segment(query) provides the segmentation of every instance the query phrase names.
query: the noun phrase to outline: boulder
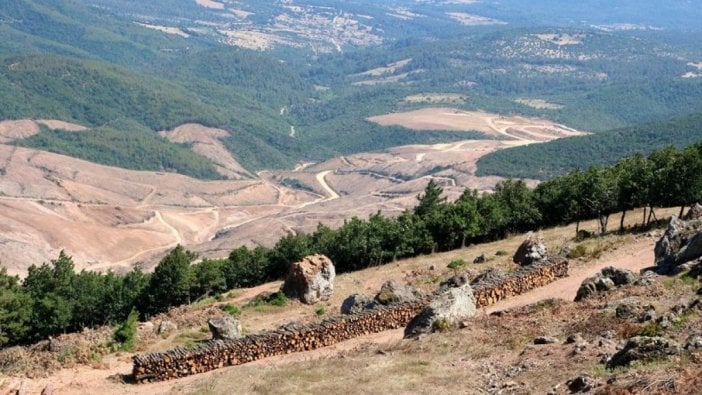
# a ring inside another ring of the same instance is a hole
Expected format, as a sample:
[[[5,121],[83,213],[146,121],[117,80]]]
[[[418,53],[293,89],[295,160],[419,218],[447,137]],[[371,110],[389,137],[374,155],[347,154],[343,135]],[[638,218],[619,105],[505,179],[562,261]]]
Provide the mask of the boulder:
[[[691,219],[686,221],[673,216],[665,232],[655,245],[655,263],[663,273],[668,273],[672,271],[674,267],[693,260],[702,257],[702,218]]]
[[[628,301],[623,301],[616,307],[616,311],[615,315],[618,318],[629,320],[637,320],[643,316],[645,310],[639,302],[634,300]]]
[[[443,281],[439,285],[439,292],[443,292],[451,288],[460,287],[470,282],[470,276],[465,274],[458,274],[460,275],[455,275]]]
[[[615,286],[620,286],[624,285],[633,284],[637,280],[637,276],[631,271],[626,269],[616,268],[611,266],[605,268],[601,270],[602,275],[610,279],[614,282]]]
[[[692,207],[691,207],[687,214],[684,217],[685,220],[693,220],[702,218],[702,206],[698,203],[697,203]]]
[[[313,304],[319,301],[326,301],[333,293],[333,284],[335,277],[335,268],[330,259],[322,255],[312,255],[304,258],[299,262],[293,263],[290,268],[281,289],[288,298],[296,298],[307,304]]]
[[[547,255],[547,251],[542,238],[532,234],[529,234],[524,242],[520,246],[513,257],[513,262],[523,266],[527,266],[546,259]]]
[[[351,315],[360,313],[368,309],[372,309],[375,305],[373,301],[370,296],[359,294],[352,294],[344,300],[341,306],[340,310],[342,314]]]
[[[615,286],[614,282],[609,278],[599,274],[595,276],[585,279],[581,284],[576,294],[575,301],[579,301],[599,293],[608,291],[614,288]]]
[[[692,334],[694,335],[690,335],[686,341],[684,348],[689,351],[693,351],[700,350],[702,349],[702,336]]]
[[[661,337],[636,336],[628,340],[624,348],[612,356],[606,367],[610,369],[622,366],[628,366],[631,362],[636,361],[649,362],[666,358],[680,353],[680,346],[675,341]]]
[[[504,279],[506,275],[500,270],[496,268],[490,268],[485,272],[475,277],[471,282],[471,284],[486,283],[496,283]]]
[[[242,330],[240,321],[230,316],[223,316],[223,317],[212,319],[208,321],[208,326],[214,340],[234,340],[242,337]]]
[[[598,384],[596,380],[589,376],[584,374],[582,374],[566,382],[566,385],[571,393],[582,393],[589,392],[595,388]]]
[[[451,288],[433,298],[425,308],[421,310],[419,314],[412,319],[406,328],[404,334],[404,338],[411,338],[443,328],[447,326],[456,326],[460,321],[475,315],[477,310],[474,297],[471,286],[465,283],[462,287]]]
[[[167,334],[178,329],[177,325],[171,321],[164,320],[159,323],[156,334],[161,335]]]
[[[475,264],[479,264],[487,262],[487,258],[484,253],[474,259],[473,262]]]
[[[380,291],[375,297],[375,301],[383,305],[387,305],[395,303],[401,303],[415,301],[422,297],[421,293],[416,289],[410,286],[400,284],[393,280],[389,280],[382,285]]]

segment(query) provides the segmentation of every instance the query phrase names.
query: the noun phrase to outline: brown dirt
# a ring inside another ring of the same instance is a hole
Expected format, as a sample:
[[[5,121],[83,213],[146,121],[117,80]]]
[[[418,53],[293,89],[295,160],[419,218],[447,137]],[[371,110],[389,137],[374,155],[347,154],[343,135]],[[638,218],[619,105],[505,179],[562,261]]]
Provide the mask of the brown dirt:
[[[515,116],[507,117],[489,113],[472,111],[465,111],[449,108],[425,108],[417,110],[371,117],[367,120],[386,126],[391,125],[397,125],[417,130],[479,131],[490,135],[499,136],[520,140],[524,143],[537,142],[570,136],[576,136],[584,133],[562,127],[550,121],[539,119]],[[517,136],[513,133],[507,133],[510,129],[519,131],[521,135]]]

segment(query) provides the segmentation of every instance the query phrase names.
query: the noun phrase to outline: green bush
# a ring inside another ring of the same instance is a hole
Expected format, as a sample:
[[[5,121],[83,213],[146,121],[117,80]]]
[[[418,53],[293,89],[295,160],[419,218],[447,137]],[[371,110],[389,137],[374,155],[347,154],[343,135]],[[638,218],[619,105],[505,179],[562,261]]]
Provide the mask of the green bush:
[[[318,316],[323,316],[325,313],[326,312],[324,307],[321,307],[315,310],[315,314]]]
[[[503,250],[499,250],[494,254],[497,256],[506,256],[510,254],[507,251]]]
[[[113,336],[115,341],[121,345],[120,349],[124,351],[133,351],[137,330],[138,317],[138,313],[136,310],[132,310],[123,324],[118,327]]]
[[[466,264],[465,260],[461,259],[455,259],[450,262],[447,267],[451,269],[457,269]]]
[[[223,311],[235,317],[236,317],[240,316],[242,312],[241,311],[236,305],[231,304],[227,304],[225,305],[221,305],[220,308]]]
[[[586,256],[588,252],[587,248],[583,245],[578,245],[567,254],[566,257],[570,259],[580,258]]]
[[[270,305],[282,307],[287,305],[287,298],[283,292],[278,292],[270,301],[269,303]]]
[[[661,334],[662,330],[661,326],[657,323],[653,322],[649,322],[641,327],[637,332],[637,336],[644,336],[653,337],[658,336]]]

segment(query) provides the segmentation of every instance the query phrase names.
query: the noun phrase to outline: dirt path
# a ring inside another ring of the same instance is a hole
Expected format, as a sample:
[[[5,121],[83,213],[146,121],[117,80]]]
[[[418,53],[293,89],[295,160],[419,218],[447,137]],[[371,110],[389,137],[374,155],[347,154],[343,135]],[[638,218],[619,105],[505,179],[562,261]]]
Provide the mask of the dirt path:
[[[328,185],[325,179],[326,176],[332,172],[331,170],[327,170],[319,173],[316,176],[316,178],[319,183],[323,188],[329,195],[329,197],[325,200],[331,200],[338,199],[339,195]]]
[[[531,304],[549,298],[558,298],[571,301],[575,298],[578,289],[583,280],[594,275],[604,267],[613,266],[630,270],[637,273],[642,269],[651,266],[654,260],[654,240],[649,238],[641,238],[593,262],[569,268],[569,276],[546,286],[496,304],[485,309],[488,314],[497,311]]]

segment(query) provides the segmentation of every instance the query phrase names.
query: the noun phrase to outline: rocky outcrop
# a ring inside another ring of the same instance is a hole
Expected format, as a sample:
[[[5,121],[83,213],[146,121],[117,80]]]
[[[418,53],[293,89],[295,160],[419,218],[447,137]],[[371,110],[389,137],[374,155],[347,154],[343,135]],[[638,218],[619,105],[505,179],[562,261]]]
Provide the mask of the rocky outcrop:
[[[178,327],[174,322],[166,320],[159,322],[159,324],[157,330],[157,334],[160,335],[164,335],[174,331],[178,329]]]
[[[606,367],[611,369],[622,366],[628,366],[631,362],[636,361],[648,362],[663,359],[680,353],[680,346],[675,341],[661,337],[636,336],[628,340],[624,348],[612,356]]]
[[[235,340],[241,338],[241,334],[242,330],[240,321],[230,316],[224,316],[219,318],[208,320],[208,326],[212,335],[212,340]]]
[[[543,242],[543,239],[533,234],[529,234],[524,242],[520,246],[513,257],[513,262],[523,266],[531,265],[537,262],[545,260],[547,257],[547,250]]]
[[[667,230],[656,244],[654,249],[655,255],[655,263],[662,273],[669,273],[674,271],[675,267],[685,263],[702,257],[702,218],[693,218],[696,214],[690,216],[690,220],[681,220],[674,216],[670,220]]]
[[[698,203],[697,203],[688,211],[689,212],[685,215],[684,220],[690,220],[701,219],[702,217],[702,206]]]
[[[379,292],[375,297],[376,302],[382,305],[387,305],[397,303],[411,302],[419,299],[423,296],[418,290],[410,286],[399,284],[398,282],[390,280],[383,284]]]
[[[576,294],[575,301],[579,301],[583,299],[587,298],[599,293],[608,291],[615,288],[614,282],[610,279],[602,276],[598,274],[599,275],[585,279],[581,284]]]
[[[606,267],[594,276],[586,279],[581,284],[576,295],[575,301],[579,301],[599,293],[606,292],[616,287],[636,283],[638,276],[629,270],[612,267]]]
[[[344,300],[342,304],[340,309],[341,313],[346,315],[357,314],[362,312],[368,309],[372,309],[375,305],[373,301],[370,296],[359,294],[352,294]]]
[[[460,320],[472,317],[476,314],[476,308],[475,299],[471,288],[469,284],[461,285],[463,286],[451,288],[433,298],[425,308],[416,316],[412,319],[406,328],[404,334],[405,339],[447,328],[456,326]]]
[[[288,298],[296,298],[307,304],[313,304],[319,301],[326,301],[333,294],[335,274],[335,268],[330,259],[322,255],[312,255],[304,258],[299,262],[293,263],[288,272],[281,290]]]

